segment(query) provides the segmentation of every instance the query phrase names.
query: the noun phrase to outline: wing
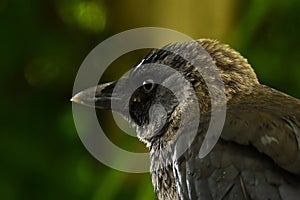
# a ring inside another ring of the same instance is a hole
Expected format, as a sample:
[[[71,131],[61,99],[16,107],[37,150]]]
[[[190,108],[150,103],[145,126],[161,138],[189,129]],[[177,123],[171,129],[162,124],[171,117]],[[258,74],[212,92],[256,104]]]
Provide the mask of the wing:
[[[221,137],[212,151],[203,159],[198,158],[199,152],[207,127],[209,120],[202,116],[202,121],[197,135],[187,150],[180,156],[176,156],[177,149],[181,149],[180,144],[176,142],[173,159],[173,172],[176,180],[178,193],[180,199],[215,199],[230,200],[234,199],[245,200],[255,199],[288,200],[299,199],[300,193],[300,168],[299,133],[300,107],[299,101],[282,93],[268,88],[269,94],[260,95],[262,91],[266,92],[266,86],[260,86],[264,88],[257,88],[254,96],[252,95],[241,97],[240,102],[229,102],[226,120]],[[186,133],[182,133],[179,137],[185,137],[189,132],[187,129]],[[281,100],[277,102],[274,100]]]
[[[250,95],[241,97],[238,104],[234,102],[228,105],[227,119],[221,137],[227,141],[233,141],[239,144],[248,145],[253,145],[258,151],[267,155],[276,162],[276,164],[290,172],[300,175],[300,101],[283,93],[262,85],[255,89],[255,92]]]

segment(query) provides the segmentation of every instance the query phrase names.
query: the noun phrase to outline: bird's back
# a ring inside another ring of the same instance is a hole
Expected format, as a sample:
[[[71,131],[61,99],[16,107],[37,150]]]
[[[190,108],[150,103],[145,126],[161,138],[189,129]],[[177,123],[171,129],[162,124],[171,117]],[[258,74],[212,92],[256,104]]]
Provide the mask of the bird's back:
[[[208,126],[209,118],[202,117],[198,132],[193,142],[183,155],[173,161],[173,179],[177,185],[177,191],[179,199],[230,200],[236,199],[249,200],[295,200],[300,199],[300,175],[299,158],[300,154],[299,145],[299,139],[300,105],[299,100],[293,98],[289,96],[263,85],[259,85],[254,91],[255,94],[237,97],[227,105],[227,114],[225,123],[221,137],[211,152],[205,157],[200,160],[199,151]],[[173,152],[175,152],[177,147],[175,142]]]

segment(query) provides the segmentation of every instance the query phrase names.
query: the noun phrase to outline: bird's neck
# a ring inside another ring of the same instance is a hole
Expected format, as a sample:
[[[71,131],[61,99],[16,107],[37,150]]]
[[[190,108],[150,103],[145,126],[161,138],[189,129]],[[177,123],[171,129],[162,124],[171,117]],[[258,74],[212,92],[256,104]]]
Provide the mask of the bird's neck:
[[[168,200],[176,200],[178,199],[175,179],[174,176],[173,171],[172,156],[171,158],[172,152],[172,146],[164,142],[162,143],[161,144],[158,140],[156,143],[152,145],[150,152],[150,159],[151,163],[150,166],[150,170],[152,177],[152,181],[154,188],[159,200],[163,200],[161,199]]]

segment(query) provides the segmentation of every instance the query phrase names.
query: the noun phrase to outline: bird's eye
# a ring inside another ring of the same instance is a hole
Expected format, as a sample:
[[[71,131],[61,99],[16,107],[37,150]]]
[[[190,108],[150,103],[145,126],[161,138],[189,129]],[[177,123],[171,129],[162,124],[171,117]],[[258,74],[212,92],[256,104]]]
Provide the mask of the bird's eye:
[[[148,79],[148,80],[143,82],[143,87],[144,91],[148,93],[151,92],[154,87],[154,81],[152,79]]]

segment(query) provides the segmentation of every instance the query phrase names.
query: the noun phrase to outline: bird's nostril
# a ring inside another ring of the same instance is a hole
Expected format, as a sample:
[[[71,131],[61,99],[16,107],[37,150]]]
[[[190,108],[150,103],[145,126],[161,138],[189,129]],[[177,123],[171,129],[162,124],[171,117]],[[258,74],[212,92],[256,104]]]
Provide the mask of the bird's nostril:
[[[132,102],[138,103],[141,102],[141,99],[137,97],[133,97],[135,98],[132,98]]]

